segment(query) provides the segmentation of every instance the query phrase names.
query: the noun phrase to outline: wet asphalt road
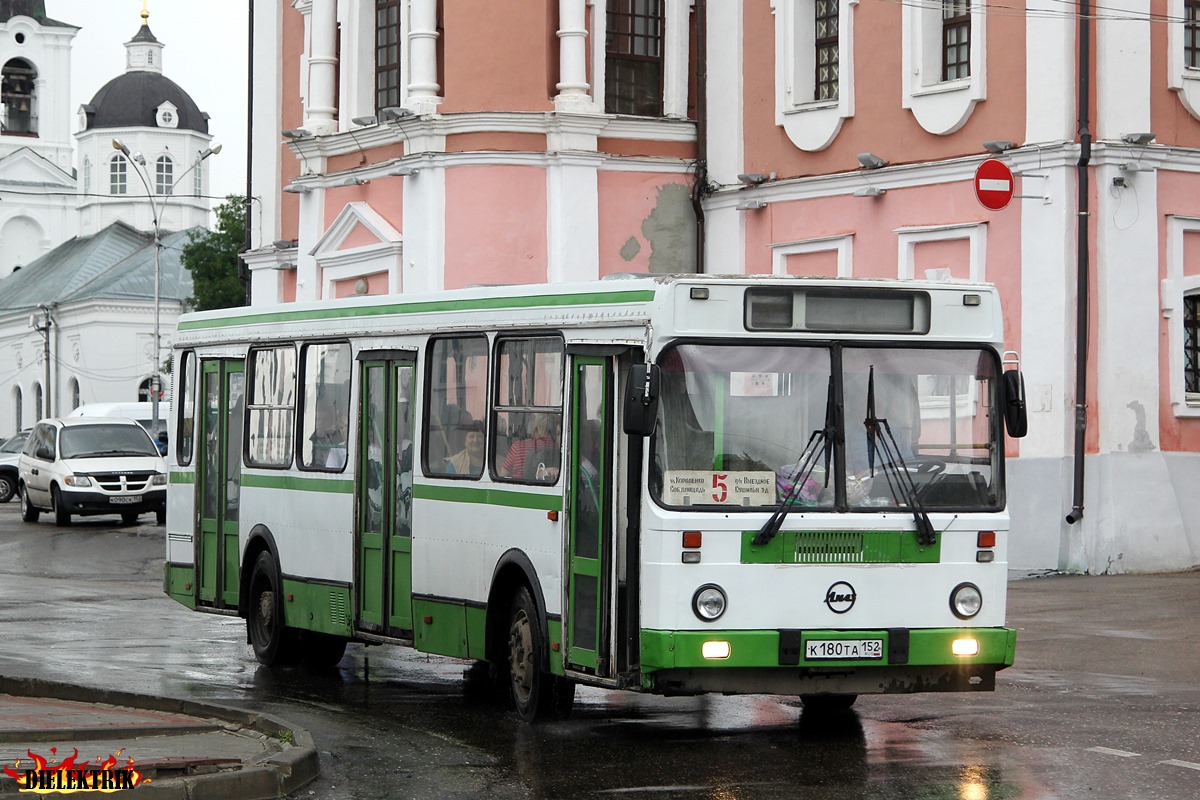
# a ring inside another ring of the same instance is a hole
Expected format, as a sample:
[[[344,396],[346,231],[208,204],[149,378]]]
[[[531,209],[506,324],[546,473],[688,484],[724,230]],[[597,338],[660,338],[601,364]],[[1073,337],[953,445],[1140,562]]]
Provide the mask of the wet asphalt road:
[[[582,689],[571,720],[531,728],[463,676],[468,663],[416,654],[406,649],[352,646],[338,670],[317,674],[297,668],[273,673],[254,662],[240,619],[193,614],[161,594],[163,530],[146,515],[138,526],[120,527],[115,517],[79,520],[69,529],[21,523],[16,502],[0,506],[0,672],[212,702],[273,713],[312,732],[322,753],[322,777],[295,796],[320,800],[350,798],[711,798],[720,800],[776,798],[992,800],[1000,798],[1195,798],[1200,789],[1200,573],[1112,578],[1042,578],[1012,583],[1009,622],[1019,627],[1017,666],[1001,674],[995,694],[862,697],[852,713],[834,721],[805,718],[797,701],[768,697],[659,698]]]

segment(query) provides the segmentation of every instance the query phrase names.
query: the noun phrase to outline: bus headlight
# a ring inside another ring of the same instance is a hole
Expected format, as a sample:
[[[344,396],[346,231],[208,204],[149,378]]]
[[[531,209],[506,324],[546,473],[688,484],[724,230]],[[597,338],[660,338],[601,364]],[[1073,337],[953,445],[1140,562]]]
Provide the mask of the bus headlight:
[[[982,607],[982,596],[978,587],[970,583],[962,583],[955,587],[950,596],[950,606],[953,613],[960,619],[969,619],[977,615]]]
[[[692,604],[693,610],[697,617],[706,622],[713,621],[721,617],[726,608],[727,602],[726,596],[723,590],[714,584],[706,584],[697,589],[693,597]]]

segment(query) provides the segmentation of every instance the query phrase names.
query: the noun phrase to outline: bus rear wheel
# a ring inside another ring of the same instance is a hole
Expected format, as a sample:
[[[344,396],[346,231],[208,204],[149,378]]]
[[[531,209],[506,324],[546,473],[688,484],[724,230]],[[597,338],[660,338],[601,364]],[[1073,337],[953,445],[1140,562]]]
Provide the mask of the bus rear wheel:
[[[569,715],[574,702],[575,686],[571,680],[542,671],[545,648],[535,606],[527,588],[521,587],[514,597],[510,610],[507,655],[507,669],[511,698],[520,717],[528,722],[546,718],[564,718]]]
[[[823,714],[835,713],[848,711],[854,704],[857,699],[857,694],[836,694],[832,695],[800,695],[806,713]]]
[[[306,631],[303,635],[301,642],[304,663],[310,668],[320,670],[331,669],[337,666],[344,656],[348,642],[346,638],[334,635],[310,631]]]
[[[286,627],[283,607],[282,584],[274,558],[270,552],[264,551],[258,555],[252,570],[247,624],[250,641],[257,659],[266,666],[271,667],[295,663],[297,656],[297,633]]]

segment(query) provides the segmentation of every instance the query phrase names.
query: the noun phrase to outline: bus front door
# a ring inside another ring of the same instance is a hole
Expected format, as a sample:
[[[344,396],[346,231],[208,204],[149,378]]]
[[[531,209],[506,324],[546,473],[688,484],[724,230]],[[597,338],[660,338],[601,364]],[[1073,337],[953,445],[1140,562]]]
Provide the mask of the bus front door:
[[[195,547],[197,604],[220,608],[237,608],[239,591],[239,514],[244,401],[245,397],[244,362],[232,360],[204,360],[201,367],[203,402],[200,435],[204,453],[198,461],[198,491],[200,498],[200,532]]]
[[[610,672],[609,645],[611,627],[612,551],[612,466],[611,358],[576,356],[573,362],[572,384],[570,481],[568,550],[569,562],[566,632],[568,666],[603,676]]]
[[[357,607],[358,626],[363,630],[408,638],[412,632],[411,595],[413,431],[415,355],[391,352],[387,354],[361,354],[360,430],[356,474]]]

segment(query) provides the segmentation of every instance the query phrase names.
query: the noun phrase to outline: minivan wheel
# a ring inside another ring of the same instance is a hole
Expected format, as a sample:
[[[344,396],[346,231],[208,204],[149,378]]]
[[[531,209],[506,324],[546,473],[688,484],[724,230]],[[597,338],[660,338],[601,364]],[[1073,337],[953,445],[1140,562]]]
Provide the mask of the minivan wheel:
[[[3,473],[0,477],[0,503],[6,503],[10,501],[16,492],[16,482],[14,477]]]
[[[40,511],[28,500],[28,491],[26,487],[19,487],[21,515],[24,522],[31,523],[35,523],[39,520]]]
[[[139,515],[137,512],[128,511],[121,514],[122,523],[126,525],[132,525],[137,523]]]
[[[68,509],[64,507],[60,493],[57,487],[51,486],[51,503],[56,525],[60,527],[70,526],[71,522],[71,515]]]

